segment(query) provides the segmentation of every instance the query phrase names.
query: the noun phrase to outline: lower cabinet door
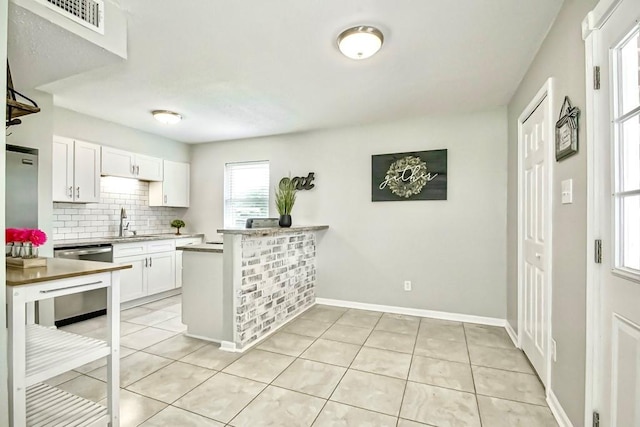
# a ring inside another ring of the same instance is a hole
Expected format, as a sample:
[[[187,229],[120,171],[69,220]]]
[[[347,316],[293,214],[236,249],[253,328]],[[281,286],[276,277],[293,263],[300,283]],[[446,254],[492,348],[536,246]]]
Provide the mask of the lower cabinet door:
[[[165,252],[152,254],[148,255],[149,261],[149,266],[147,269],[147,291],[149,295],[173,289],[175,288],[175,251]]]
[[[148,257],[144,255],[135,255],[137,256],[121,257],[117,257],[113,259],[113,262],[123,264],[131,264],[133,268],[129,269],[121,270],[120,291],[121,296],[120,301],[125,302],[146,296],[147,292],[145,278],[146,268],[144,263],[148,263]]]

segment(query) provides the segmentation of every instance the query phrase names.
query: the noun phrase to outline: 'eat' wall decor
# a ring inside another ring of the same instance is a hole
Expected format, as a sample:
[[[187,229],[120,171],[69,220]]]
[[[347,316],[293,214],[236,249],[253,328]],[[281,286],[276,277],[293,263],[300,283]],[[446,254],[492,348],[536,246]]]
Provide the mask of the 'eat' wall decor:
[[[379,155],[372,155],[372,201],[432,200],[447,200],[447,149]]]

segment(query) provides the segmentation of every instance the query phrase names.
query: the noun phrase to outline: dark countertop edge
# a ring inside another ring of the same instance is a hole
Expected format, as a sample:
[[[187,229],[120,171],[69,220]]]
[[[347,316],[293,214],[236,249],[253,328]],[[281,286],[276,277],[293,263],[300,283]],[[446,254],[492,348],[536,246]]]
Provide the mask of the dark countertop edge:
[[[196,233],[194,234],[184,234],[178,235],[172,234],[148,236],[143,235],[135,237],[124,238],[117,240],[113,238],[95,238],[75,239],[54,241],[53,244],[54,249],[57,249],[82,245],[113,244],[119,244],[133,242],[163,240],[168,240],[172,239],[176,240],[188,238],[195,238],[200,237],[204,239],[204,233]]]
[[[249,235],[257,235],[261,236],[275,234],[283,234],[306,231],[319,231],[328,229],[330,227],[327,225],[318,225],[316,226],[294,226],[287,228],[280,227],[266,228],[244,229],[218,229],[216,232],[226,234]]]
[[[47,258],[47,266],[23,269],[14,267],[6,267],[7,275],[6,286],[18,286],[83,276],[109,272],[133,268],[131,264],[125,264],[109,263],[93,261],[85,261],[55,258]],[[12,279],[9,277],[20,275],[21,272],[26,277],[18,280]],[[49,269],[54,270],[49,273]],[[77,267],[72,264],[76,263]],[[90,268],[86,268],[89,264]]]
[[[219,253],[223,253],[223,249],[217,247],[213,247],[213,245],[202,244],[198,245],[194,245],[180,246],[176,247],[176,250],[180,250],[188,252],[198,252]]]

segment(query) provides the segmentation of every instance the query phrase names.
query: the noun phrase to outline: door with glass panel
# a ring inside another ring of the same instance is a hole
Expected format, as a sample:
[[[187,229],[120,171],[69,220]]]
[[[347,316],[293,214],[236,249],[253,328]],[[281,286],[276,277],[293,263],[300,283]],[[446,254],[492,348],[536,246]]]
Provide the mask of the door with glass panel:
[[[599,329],[599,339],[596,352],[596,368],[599,374],[596,400],[601,419],[600,426],[640,427],[640,25],[640,0],[622,0],[611,15],[596,34],[596,56],[600,58],[601,76],[601,89],[596,94],[595,158],[597,163],[596,186],[599,190],[596,212],[602,243],[602,265],[599,270],[599,308],[596,316]]]

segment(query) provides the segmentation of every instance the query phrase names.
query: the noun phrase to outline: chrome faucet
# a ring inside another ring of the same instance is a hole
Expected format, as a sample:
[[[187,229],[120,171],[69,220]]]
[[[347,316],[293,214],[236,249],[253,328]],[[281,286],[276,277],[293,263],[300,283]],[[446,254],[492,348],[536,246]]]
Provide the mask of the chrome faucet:
[[[117,237],[124,237],[124,230],[127,230],[129,226],[128,222],[125,228],[123,225],[123,220],[127,218],[127,214],[125,209],[123,207],[121,208],[120,217],[119,232],[119,236]]]

